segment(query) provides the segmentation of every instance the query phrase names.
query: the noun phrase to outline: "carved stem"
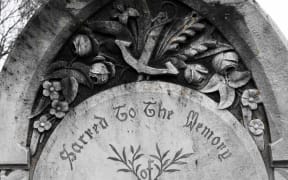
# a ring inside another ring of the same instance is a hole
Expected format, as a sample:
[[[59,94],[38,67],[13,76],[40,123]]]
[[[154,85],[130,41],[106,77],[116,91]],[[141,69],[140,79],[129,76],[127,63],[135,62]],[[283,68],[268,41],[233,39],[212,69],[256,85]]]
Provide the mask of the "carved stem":
[[[166,63],[166,65],[167,69],[159,69],[151,67],[148,66],[135,59],[128,50],[127,47],[129,47],[131,43],[119,40],[116,40],[115,42],[119,47],[122,53],[124,60],[139,73],[142,73],[150,75],[155,75],[168,74],[175,75],[179,74],[179,72],[175,66],[170,62]]]

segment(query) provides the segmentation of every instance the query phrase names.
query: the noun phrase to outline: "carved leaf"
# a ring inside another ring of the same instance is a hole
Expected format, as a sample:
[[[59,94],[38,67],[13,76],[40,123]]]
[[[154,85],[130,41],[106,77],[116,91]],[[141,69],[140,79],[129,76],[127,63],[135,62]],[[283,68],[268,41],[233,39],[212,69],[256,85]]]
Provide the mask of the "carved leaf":
[[[110,144],[109,146],[110,146],[113,151],[120,159],[121,160],[122,159],[120,155],[114,146]]]
[[[44,110],[49,106],[51,102],[50,98],[48,98],[44,96],[40,95],[42,96],[37,100],[36,99],[35,105],[36,103],[35,108],[32,109],[32,111],[30,119],[32,119],[38,116],[43,113]]]
[[[164,172],[173,173],[174,172],[181,171],[178,169],[167,169],[169,170],[164,170]]]
[[[71,69],[77,70],[84,74],[84,75],[88,77],[89,75],[90,67],[82,63],[76,62],[77,63],[73,63]]]
[[[34,155],[35,155],[37,149],[39,144],[40,135],[38,131],[34,129],[32,133],[32,134],[30,145],[30,149],[32,157]]]
[[[218,91],[222,83],[223,84],[225,81],[224,77],[217,74],[214,74],[205,87],[200,90],[200,92],[206,93],[210,93]]]
[[[246,129],[248,129],[248,125],[249,123],[252,119],[252,111],[249,107],[241,106],[242,114],[243,124]]]
[[[180,159],[184,159],[189,157],[194,154],[192,153],[189,153],[185,154],[178,158]]]
[[[163,166],[166,166],[170,160],[171,159],[166,159],[163,164]]]
[[[252,136],[252,137],[254,140],[259,150],[263,152],[265,150],[265,146],[264,135],[263,134],[259,136]]]
[[[159,172],[161,171],[161,169],[159,165],[156,164],[154,165]]]
[[[218,54],[224,51],[231,50],[233,49],[233,47],[227,44],[223,43],[219,43],[218,41],[212,40],[206,40],[202,41],[196,41],[191,43],[188,47],[183,50],[182,55],[186,56],[186,59],[191,58],[195,59],[195,60],[204,58]]]
[[[225,84],[221,84],[219,88],[220,100],[220,102],[218,106],[219,109],[225,109],[229,107],[233,104],[234,101],[236,96],[235,95],[235,89],[232,88]]]
[[[139,145],[135,153],[136,154],[138,154],[140,152],[141,148],[141,146]]]
[[[183,165],[187,164],[187,162],[179,161],[175,162],[174,163],[174,164],[179,165]]]
[[[127,169],[119,169],[118,172],[133,172],[131,170]]]
[[[187,39],[191,37],[195,36],[196,33],[205,29],[205,25],[201,23],[199,23],[200,18],[195,18],[193,13],[183,19],[178,19],[173,22],[170,26],[170,27],[164,35],[163,37],[164,37],[160,44],[156,54],[156,58],[158,59],[162,57],[167,51],[170,51],[177,50],[180,44],[185,43],[186,43]]]
[[[163,154],[162,159],[163,159],[167,156],[170,151],[169,150],[167,151]]]
[[[208,48],[210,49],[200,54],[195,56],[194,59],[196,60],[201,59],[215,55],[221,53],[225,51],[232,50],[233,50],[235,49],[231,46],[227,44],[222,43],[218,43],[217,47],[212,48],[210,47]]]
[[[172,58],[168,58],[167,61],[170,61],[176,68],[180,69],[184,69],[188,66],[187,65],[182,59],[182,57],[178,58],[180,57],[176,58],[178,57],[170,57]]]
[[[122,153],[124,162],[127,162],[126,151],[125,152],[125,148],[124,146]]]
[[[122,161],[115,157],[109,157],[106,159],[109,159],[113,161],[117,161],[121,162]]]
[[[129,41],[135,42],[134,41],[134,39],[132,35],[128,29],[123,25],[120,23],[116,21],[96,21],[94,22],[88,22],[88,26],[92,28],[95,31],[101,33],[115,36],[118,39]]]
[[[69,63],[65,61],[58,61],[56,62],[55,62],[50,65],[49,66],[48,71],[47,69],[46,74],[50,74],[57,70],[66,68],[67,67]]]
[[[90,77],[85,74],[84,74],[78,70],[72,69],[61,69],[56,71],[51,74],[46,75],[45,78],[46,79],[63,79],[69,77],[74,77],[78,82],[79,83],[84,85],[90,88],[94,87],[93,86],[92,79],[91,81]]]
[[[144,154],[140,154],[136,156],[135,159],[136,160],[140,159],[143,155],[144,157]]]
[[[229,78],[229,86],[230,86],[236,89],[237,88],[241,87],[245,85],[250,81],[251,77],[251,73],[247,71],[243,72],[238,71],[234,71],[228,76]]]
[[[72,103],[75,99],[77,97],[78,91],[78,87],[79,85],[77,81],[74,77],[69,77],[62,79],[61,83],[63,88],[63,90],[62,91],[66,101],[69,103]]]
[[[131,153],[134,154],[134,148],[131,144],[130,149]]]
[[[156,144],[156,148],[158,156],[162,159],[160,149],[158,145],[159,144]]]
[[[178,158],[181,154],[183,150],[182,148],[178,151],[177,151],[174,157],[174,160]]]

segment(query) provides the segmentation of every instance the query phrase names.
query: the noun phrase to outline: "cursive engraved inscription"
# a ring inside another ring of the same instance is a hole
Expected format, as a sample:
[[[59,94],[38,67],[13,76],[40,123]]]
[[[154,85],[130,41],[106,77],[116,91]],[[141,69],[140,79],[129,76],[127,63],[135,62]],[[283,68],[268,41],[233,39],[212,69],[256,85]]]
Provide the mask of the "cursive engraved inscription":
[[[218,151],[219,149],[218,157],[220,161],[224,161],[223,160],[228,158],[231,157],[232,154],[229,149],[223,141],[221,137],[217,136],[213,130],[212,130],[207,126],[199,121],[199,113],[192,110],[188,113],[186,124],[183,126],[186,128],[190,128],[188,129],[192,132],[195,128],[195,131],[201,135],[206,139],[210,141],[211,145],[215,146]]]
[[[145,100],[147,101],[142,101],[133,106],[125,103],[112,106],[111,111],[112,113],[114,110],[114,118],[113,119],[122,123],[130,123],[137,122],[137,117],[146,117],[147,119],[156,118],[165,122],[178,120],[176,118],[182,118],[182,114],[178,116],[174,116],[175,114],[173,109],[170,109],[164,105],[161,100],[157,101],[151,100]],[[180,156],[182,150],[177,152],[174,158],[168,160],[164,158],[168,154],[169,150],[161,155],[160,149],[158,145],[156,145],[157,155],[153,155],[148,161],[148,167],[146,171],[139,169],[139,173],[135,168],[139,168],[144,165],[133,164],[144,155],[140,153],[141,145],[137,149],[131,146],[130,150],[133,155],[134,159],[129,161],[123,153],[127,153],[123,148],[122,157],[118,156],[118,152],[114,146],[110,145],[114,153],[116,153],[117,157],[111,157],[108,159],[121,162],[126,165],[126,169],[120,169],[119,171],[132,173],[139,179],[145,179],[149,177],[151,180],[151,168],[148,168],[153,164],[158,170],[158,176],[154,179],[158,179],[162,173],[178,171],[178,169],[170,169],[169,163],[178,162],[179,158],[188,156],[188,154]],[[224,141],[222,137],[218,136],[216,132],[207,125],[199,120],[200,113],[193,110],[189,110],[186,116],[186,123],[182,126],[179,122],[179,128],[183,127],[187,129],[191,132],[195,132],[207,140],[218,152],[217,158],[221,161],[227,159],[232,156],[232,154]],[[60,152],[60,159],[69,162],[71,170],[73,170],[73,162],[77,160],[77,155],[82,153],[83,149],[88,145],[90,141],[103,131],[109,128],[109,124],[105,117],[94,115],[95,123],[91,127],[86,129],[79,137],[79,138],[67,146],[65,142],[61,151]],[[129,121],[135,119],[136,121]]]
[[[74,141],[69,147],[71,148],[68,150],[67,151],[66,144],[63,144],[63,149],[60,153],[60,157],[61,159],[69,162],[71,170],[73,170],[73,162],[77,160],[77,154],[80,154],[87,144],[93,139],[100,133],[100,131],[107,129],[109,125],[105,118],[101,117],[95,115],[94,118],[97,122],[98,123],[95,123],[89,128],[82,133],[76,141]]]

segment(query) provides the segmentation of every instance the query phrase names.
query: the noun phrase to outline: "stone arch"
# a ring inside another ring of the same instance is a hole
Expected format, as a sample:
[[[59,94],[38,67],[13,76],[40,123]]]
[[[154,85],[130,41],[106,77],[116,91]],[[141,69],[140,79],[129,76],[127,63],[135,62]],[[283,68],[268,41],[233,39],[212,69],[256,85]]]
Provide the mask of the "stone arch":
[[[5,114],[1,120],[3,127],[1,133],[5,134],[0,141],[0,146],[7,146],[3,160],[0,158],[0,167],[17,167],[28,168],[29,155],[29,151],[26,147],[30,112],[40,84],[40,78],[49,63],[53,60],[64,44],[77,29],[79,25],[99,9],[112,1],[107,0],[95,1],[56,1],[50,0],[32,19],[16,41],[14,50],[10,55],[1,73],[0,80],[1,93],[0,96],[0,114]],[[287,101],[285,94],[287,87],[287,79],[286,66],[287,49],[285,41],[273,24],[262,11],[255,2],[247,0],[225,0],[221,1],[201,0],[192,1],[186,0],[180,0],[185,4],[197,11],[211,22],[235,48],[242,58],[246,66],[251,70],[254,80],[262,94],[267,117],[269,121],[269,125],[271,137],[271,144],[272,166],[279,167],[283,167],[287,161],[288,155],[286,150],[288,146],[286,129],[287,128],[287,110],[285,105]],[[14,154],[10,154],[10,149],[15,149]],[[8,147],[6,139],[11,141]]]

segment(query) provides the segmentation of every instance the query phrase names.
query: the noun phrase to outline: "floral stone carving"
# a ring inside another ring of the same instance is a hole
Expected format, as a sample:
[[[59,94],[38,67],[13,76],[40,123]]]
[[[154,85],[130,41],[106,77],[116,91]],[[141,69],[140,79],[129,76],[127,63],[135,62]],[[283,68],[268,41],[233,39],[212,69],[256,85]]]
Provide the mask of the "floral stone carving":
[[[195,11],[188,12],[171,16],[166,8],[167,2],[162,3],[162,8],[155,17],[152,17],[146,1],[142,1],[144,9],[138,9],[130,5],[116,1],[111,7],[113,12],[111,17],[99,20],[95,17],[89,18],[68,42],[55,60],[49,66],[43,79],[42,85],[39,89],[39,93],[32,109],[31,121],[33,121],[32,144],[37,144],[43,140],[49,138],[49,131],[55,128],[69,110],[90,96],[110,87],[128,82],[147,80],[165,80],[195,89],[212,97],[219,103],[218,109],[241,109],[243,117],[238,121],[243,121],[243,125],[251,131],[253,124],[249,123],[252,119],[253,111],[257,111],[257,104],[261,102],[258,97],[259,93],[252,81],[251,74],[242,62],[240,57],[234,49],[209,22]],[[167,3],[171,6],[177,11],[179,5],[172,3]],[[255,135],[264,135],[256,130]],[[260,130],[264,131],[263,125]]]

